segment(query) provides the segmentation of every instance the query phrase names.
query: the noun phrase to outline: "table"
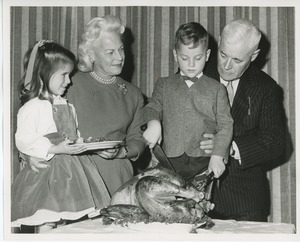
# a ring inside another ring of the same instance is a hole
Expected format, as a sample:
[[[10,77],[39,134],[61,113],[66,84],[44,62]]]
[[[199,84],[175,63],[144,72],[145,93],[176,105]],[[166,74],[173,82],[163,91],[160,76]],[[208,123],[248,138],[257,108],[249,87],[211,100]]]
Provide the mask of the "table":
[[[71,224],[54,229],[46,233],[57,234],[151,234],[156,233],[168,235],[169,234],[189,234],[193,227],[191,224],[167,224],[155,222],[147,224],[143,223],[138,223],[134,224],[130,223],[126,226],[122,227],[121,225],[103,225],[101,218],[95,218]],[[281,223],[253,222],[229,220],[213,220],[215,226],[209,230],[203,229],[197,229],[197,234],[295,234],[295,227],[293,224]]]

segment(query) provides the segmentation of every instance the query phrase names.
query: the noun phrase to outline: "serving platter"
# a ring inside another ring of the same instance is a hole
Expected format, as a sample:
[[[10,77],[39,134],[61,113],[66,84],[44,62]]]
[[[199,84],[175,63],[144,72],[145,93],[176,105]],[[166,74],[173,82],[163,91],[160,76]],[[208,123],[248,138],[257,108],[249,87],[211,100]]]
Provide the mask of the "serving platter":
[[[121,144],[124,141],[100,141],[102,142],[97,142],[83,143],[83,144],[87,149],[88,150],[93,150],[108,149],[113,148]]]

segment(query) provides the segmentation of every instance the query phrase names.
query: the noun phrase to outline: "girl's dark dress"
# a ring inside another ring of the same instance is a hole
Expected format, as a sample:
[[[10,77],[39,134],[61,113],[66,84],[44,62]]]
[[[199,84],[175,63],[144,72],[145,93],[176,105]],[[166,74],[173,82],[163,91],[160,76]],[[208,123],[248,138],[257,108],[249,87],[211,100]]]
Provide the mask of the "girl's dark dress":
[[[48,168],[39,169],[39,173],[32,171],[29,165],[26,165],[17,176],[12,186],[11,195],[11,219],[13,226],[26,225],[40,225],[46,222],[56,222],[60,220],[75,220],[87,215],[97,214],[97,210],[101,209],[109,204],[110,198],[101,176],[95,167],[92,160],[87,155],[70,155],[63,154],[59,155],[54,155],[49,161],[44,159],[44,163],[49,164]],[[53,105],[48,101],[44,100],[40,100],[36,98],[26,103],[20,110],[18,114],[18,129],[16,135],[16,140],[17,146],[21,153],[25,153],[27,158],[34,153],[39,145],[46,136],[53,144],[57,144],[63,141],[63,137],[69,137],[72,141],[77,139],[75,112],[74,108],[64,99],[57,97],[54,101]],[[46,115],[48,119],[53,119],[56,126],[57,132],[43,135],[44,130],[53,130],[50,122],[44,121]],[[34,136],[42,136],[40,143],[32,141]],[[44,125],[40,130],[39,125]],[[27,145],[26,140],[31,140]],[[36,125],[30,125],[33,121]],[[30,129],[32,134],[28,136]],[[31,130],[32,126],[36,128]]]

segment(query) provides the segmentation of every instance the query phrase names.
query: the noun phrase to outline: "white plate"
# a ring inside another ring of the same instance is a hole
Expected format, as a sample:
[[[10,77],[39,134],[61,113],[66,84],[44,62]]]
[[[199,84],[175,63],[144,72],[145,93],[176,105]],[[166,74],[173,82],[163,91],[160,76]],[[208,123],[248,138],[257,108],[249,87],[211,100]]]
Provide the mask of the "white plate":
[[[84,144],[87,149],[87,150],[91,150],[106,149],[113,148],[118,145],[122,143],[124,141],[101,141],[103,142],[98,142],[84,143]]]

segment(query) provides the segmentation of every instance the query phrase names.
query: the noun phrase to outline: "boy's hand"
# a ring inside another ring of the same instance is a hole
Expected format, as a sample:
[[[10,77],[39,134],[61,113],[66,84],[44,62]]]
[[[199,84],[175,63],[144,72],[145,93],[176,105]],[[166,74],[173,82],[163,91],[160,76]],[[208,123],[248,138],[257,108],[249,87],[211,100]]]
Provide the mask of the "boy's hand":
[[[160,144],[160,143],[162,139],[161,128],[161,123],[157,120],[150,120],[147,125],[147,129],[144,131],[143,136],[146,142],[149,146],[150,150],[152,148],[158,143]]]
[[[210,159],[209,165],[208,168],[209,172],[212,171],[214,172],[214,176],[215,178],[219,178],[222,175],[226,168],[222,157],[216,155],[212,155]]]
[[[212,153],[212,151],[214,147],[214,134],[206,134],[202,135],[206,138],[208,139],[206,140],[204,140],[200,142],[200,149],[204,150],[204,152],[208,154]]]

